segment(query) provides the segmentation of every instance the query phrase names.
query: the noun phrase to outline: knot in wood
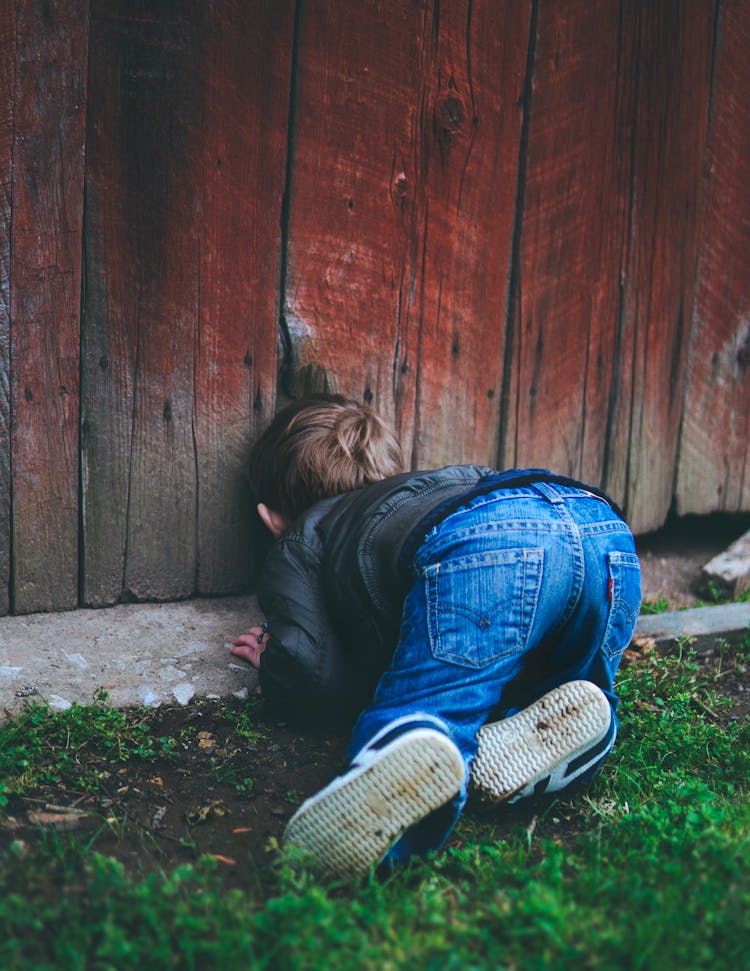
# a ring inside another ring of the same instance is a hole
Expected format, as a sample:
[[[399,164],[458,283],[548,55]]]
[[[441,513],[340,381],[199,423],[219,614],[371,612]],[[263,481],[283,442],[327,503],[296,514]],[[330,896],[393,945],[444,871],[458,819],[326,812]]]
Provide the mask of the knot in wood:
[[[454,94],[449,94],[444,96],[438,101],[436,111],[436,119],[437,137],[441,144],[448,146],[452,143],[456,134],[461,130],[465,117],[464,108],[459,98]]]
[[[409,183],[408,178],[405,172],[401,170],[395,178],[393,182],[392,190],[394,194],[398,199],[403,200],[407,195],[409,188]]]

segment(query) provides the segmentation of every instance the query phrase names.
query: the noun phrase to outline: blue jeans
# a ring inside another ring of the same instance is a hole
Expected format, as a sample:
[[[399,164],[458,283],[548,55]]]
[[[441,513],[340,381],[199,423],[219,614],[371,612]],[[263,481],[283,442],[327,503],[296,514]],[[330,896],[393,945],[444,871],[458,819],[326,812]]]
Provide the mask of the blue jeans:
[[[640,570],[631,532],[605,501],[574,487],[541,483],[475,497],[432,529],[415,555],[413,567],[417,579],[404,602],[399,639],[389,670],[381,677],[372,702],[356,722],[348,751],[349,760],[385,725],[406,715],[429,716],[453,739],[464,757],[468,772],[477,747],[477,732],[488,719],[512,715],[562,683],[583,678],[599,686],[609,698],[616,727],[614,678],[622,653],[630,641],[640,607]],[[466,799],[466,786],[453,803],[409,831],[392,852],[393,858],[439,846],[455,824]]]

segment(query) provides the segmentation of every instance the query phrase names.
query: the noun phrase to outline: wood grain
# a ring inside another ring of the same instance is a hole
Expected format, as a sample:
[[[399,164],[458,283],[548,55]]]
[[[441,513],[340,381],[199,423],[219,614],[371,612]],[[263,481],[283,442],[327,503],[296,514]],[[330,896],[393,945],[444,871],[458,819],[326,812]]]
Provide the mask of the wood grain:
[[[527,95],[528,133],[522,164],[517,231],[519,238],[513,277],[511,334],[501,464],[548,468],[600,484],[607,478],[607,443],[612,409],[627,406],[615,393],[620,347],[620,283],[628,226],[628,196],[631,174],[629,126],[632,122],[633,100],[624,102],[619,73],[630,54],[615,4],[582,0],[562,5],[541,5],[534,35]]]
[[[704,205],[700,237],[697,280],[676,491],[677,510],[680,514],[749,510],[750,500],[750,105],[747,96],[750,80],[748,3],[737,0],[724,0],[720,6],[710,124],[704,174]]]
[[[629,416],[612,424],[610,450],[620,467],[610,466],[607,483],[623,500],[634,528],[643,533],[663,525],[672,504],[682,408],[690,317],[694,293],[702,162],[706,138],[714,31],[714,6],[666,1],[659,4],[638,5],[627,13],[632,17],[633,54],[623,69],[623,83],[635,85],[635,111],[632,133],[633,155],[629,237],[623,275],[623,325],[625,337],[618,360],[622,401],[630,400]]]
[[[315,6],[301,5],[291,139],[291,172],[283,313],[287,341],[286,390],[295,395],[331,388],[370,401],[392,421],[398,419],[400,396],[397,386],[409,377],[413,401],[413,361],[406,355],[398,332],[405,247],[409,245],[409,216],[415,193],[414,174],[406,172],[413,127],[412,89],[419,67],[425,22],[417,7],[396,3],[345,5],[329,1]]]
[[[10,297],[12,376],[13,601],[17,613],[75,607],[78,595],[78,492],[79,334],[84,148],[88,27],[86,2],[21,0],[18,5],[13,122],[12,218],[10,264]]]
[[[84,540],[83,603],[97,606],[126,598],[162,598],[186,596],[194,591],[196,544],[195,513],[197,494],[192,433],[196,280],[190,251],[170,229],[184,221],[196,196],[184,176],[184,113],[191,109],[183,94],[198,29],[179,16],[176,3],[166,3],[153,13],[118,0],[102,0],[92,5],[90,79],[86,185],[85,279],[82,344],[82,480]]]
[[[13,107],[13,94],[15,63],[15,10],[5,3],[0,9],[0,616],[7,614],[10,608],[11,527],[11,465],[10,432],[10,253]]]
[[[373,403],[398,428],[414,467],[466,461],[551,467],[603,485],[625,508],[637,533],[660,527],[670,513],[750,510],[750,145],[748,0],[708,3],[505,0],[304,2],[291,0],[21,0],[0,6],[0,614],[227,592],[247,586],[255,542],[242,471],[248,448],[275,410],[279,365],[287,394],[332,388]]]
[[[198,270],[200,281],[195,371],[195,445],[199,503],[197,591],[203,594],[226,593],[248,585],[253,541],[251,530],[252,507],[244,473],[249,446],[272,417],[276,397],[280,303],[282,199],[285,185],[294,6],[292,0],[263,0],[252,5],[242,0],[218,3],[203,38],[196,92],[196,116],[189,135],[195,147],[191,176],[201,188]]]
[[[514,294],[512,385],[505,443],[506,464],[549,466],[604,486],[624,507],[639,533],[662,525],[671,506],[696,251],[700,169],[709,93],[713,27],[711,10],[667,2],[656,5],[571,4],[540,8],[531,103],[517,282]]]
[[[415,284],[402,295],[402,326],[416,366],[411,465],[422,467],[465,461],[494,465],[498,456],[499,416],[506,345],[506,323],[522,119],[522,99],[531,3],[484,3],[435,5],[430,70],[425,72],[416,102],[419,107],[412,150],[419,191],[412,213],[406,269]]]
[[[303,9],[298,60],[288,254],[284,310],[289,339],[291,391],[333,388],[373,402],[397,427],[414,466],[466,460],[495,462],[509,267],[521,120],[519,106],[528,36],[529,4],[461,3],[449,8],[434,2],[417,7],[394,2],[369,2],[350,6],[331,3]]]
[[[85,555],[84,602],[97,605],[124,598],[165,599],[235,590],[248,583],[251,504],[243,487],[242,464],[251,439],[270,416],[275,402],[281,209],[285,173],[292,30],[291,2],[245,4],[232,0],[213,4],[171,2],[144,16],[120,0],[105,0],[94,4],[87,188],[87,280],[83,338],[84,358],[83,438]]]

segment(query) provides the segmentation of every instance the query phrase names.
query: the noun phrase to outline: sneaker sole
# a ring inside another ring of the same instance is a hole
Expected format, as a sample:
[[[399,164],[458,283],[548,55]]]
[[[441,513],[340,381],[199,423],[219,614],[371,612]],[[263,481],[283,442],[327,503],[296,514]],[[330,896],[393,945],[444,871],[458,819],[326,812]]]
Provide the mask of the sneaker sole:
[[[485,800],[513,802],[522,797],[559,790],[583,773],[603,757],[614,736],[614,727],[609,702],[601,690],[588,681],[572,681],[559,686],[514,716],[485,726],[478,733],[478,750],[471,770],[472,786]]]
[[[302,804],[288,824],[284,836],[285,845],[293,846],[307,854],[311,863],[321,869],[340,874],[365,872],[381,859],[391,844],[409,827],[447,802],[461,790],[466,770],[459,750],[447,736],[430,729],[417,729],[400,736],[380,750],[368,765],[354,768]]]

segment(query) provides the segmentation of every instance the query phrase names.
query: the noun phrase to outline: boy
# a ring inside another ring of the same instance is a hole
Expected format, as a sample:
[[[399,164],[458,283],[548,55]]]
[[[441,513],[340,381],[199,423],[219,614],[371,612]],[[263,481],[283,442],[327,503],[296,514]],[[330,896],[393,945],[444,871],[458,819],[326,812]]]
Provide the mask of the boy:
[[[258,595],[267,620],[234,641],[233,652],[258,667],[263,694],[283,710],[314,720],[355,721],[342,773],[298,809],[287,826],[284,841],[308,851],[319,866],[336,873],[363,872],[382,860],[393,862],[440,847],[453,828],[466,800],[469,779],[485,798],[511,801],[562,790],[589,780],[614,744],[616,729],[614,675],[637,619],[640,603],[640,572],[631,532],[610,500],[597,490],[541,470],[504,472],[472,465],[403,474],[400,448],[393,434],[370,409],[333,394],[297,402],[280,412],[252,450],[250,473],[260,516],[276,541],[264,564]]]

